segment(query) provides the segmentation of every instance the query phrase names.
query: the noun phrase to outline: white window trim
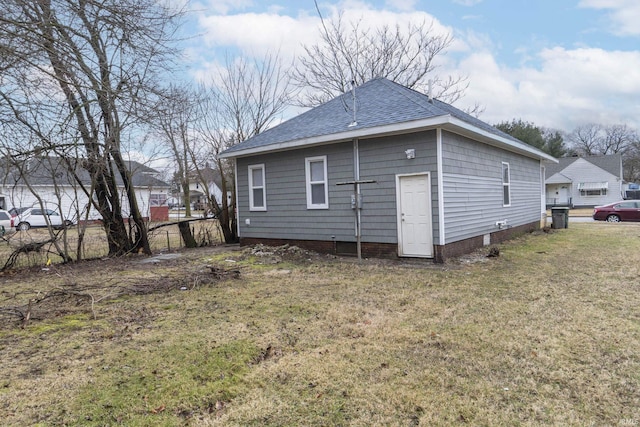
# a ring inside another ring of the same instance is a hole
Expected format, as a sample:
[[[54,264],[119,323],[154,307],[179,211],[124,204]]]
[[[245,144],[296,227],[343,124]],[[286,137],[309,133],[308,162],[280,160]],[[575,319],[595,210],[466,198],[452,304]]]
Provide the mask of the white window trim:
[[[307,209],[329,209],[328,188],[327,157],[325,154],[325,156],[320,156],[305,158],[306,187],[307,205]],[[312,201],[311,185],[320,183],[324,183],[325,200],[325,204],[313,204]],[[310,164],[313,162],[317,162],[322,160],[324,168],[324,182],[317,181],[311,182],[311,171]]]
[[[249,165],[248,168],[249,197],[249,211],[267,211],[266,194],[266,183],[265,164],[257,164],[255,165]],[[262,176],[262,186],[254,186],[253,181],[253,170],[261,170]],[[254,189],[261,189],[263,190],[262,194],[262,198],[263,206],[255,206],[254,195]]]
[[[510,166],[508,162],[502,162],[501,165],[501,171],[502,191],[503,203],[503,207],[510,207],[511,205],[511,185],[510,170]],[[505,204],[504,195],[504,191],[505,187],[507,187],[508,193],[508,203]],[[507,169],[507,176],[508,182],[504,183],[504,169],[505,165]]]

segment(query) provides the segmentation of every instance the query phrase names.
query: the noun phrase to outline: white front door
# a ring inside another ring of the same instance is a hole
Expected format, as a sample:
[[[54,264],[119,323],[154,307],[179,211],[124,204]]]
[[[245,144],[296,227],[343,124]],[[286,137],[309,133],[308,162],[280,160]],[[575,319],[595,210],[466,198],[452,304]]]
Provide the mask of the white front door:
[[[567,185],[562,185],[558,190],[559,195],[558,196],[558,203],[562,204],[566,204],[569,203],[569,197],[570,199],[569,193],[570,195],[569,190]]]
[[[400,256],[419,257],[433,257],[433,249],[431,207],[430,175],[427,173],[418,175],[397,176],[398,231],[399,245],[398,251]]]

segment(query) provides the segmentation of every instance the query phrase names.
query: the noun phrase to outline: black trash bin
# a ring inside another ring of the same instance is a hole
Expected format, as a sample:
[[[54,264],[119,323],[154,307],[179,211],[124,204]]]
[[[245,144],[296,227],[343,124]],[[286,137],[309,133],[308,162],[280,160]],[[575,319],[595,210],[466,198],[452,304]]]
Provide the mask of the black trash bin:
[[[569,216],[569,207],[551,207],[552,215],[552,228],[555,229],[568,228]]]

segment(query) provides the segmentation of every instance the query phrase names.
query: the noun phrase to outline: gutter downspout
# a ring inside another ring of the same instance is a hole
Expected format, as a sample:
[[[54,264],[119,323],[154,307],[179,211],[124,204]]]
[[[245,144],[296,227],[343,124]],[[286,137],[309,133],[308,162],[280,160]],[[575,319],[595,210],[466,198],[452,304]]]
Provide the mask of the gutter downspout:
[[[445,245],[445,228],[444,205],[444,194],[443,171],[443,162],[442,139],[442,128],[436,128],[437,164],[437,180],[438,202],[438,221],[439,219],[438,228],[439,228],[438,243],[441,247]]]
[[[540,163],[540,168],[541,190],[541,215],[540,224],[541,228],[547,227],[546,226],[547,221],[546,206],[546,167],[541,160]]]
[[[234,177],[235,187],[234,189],[236,193],[235,202],[235,206],[236,224],[238,240],[240,239],[240,213],[239,208],[238,185],[238,159],[234,157]],[[223,197],[227,197],[225,194]]]
[[[362,260],[361,241],[361,214],[358,200],[360,193],[360,184],[356,184],[356,195],[355,193],[356,201],[356,220],[355,224],[356,242],[357,254],[358,260]],[[359,149],[359,140],[356,138],[354,138],[354,179],[357,183],[360,179]]]

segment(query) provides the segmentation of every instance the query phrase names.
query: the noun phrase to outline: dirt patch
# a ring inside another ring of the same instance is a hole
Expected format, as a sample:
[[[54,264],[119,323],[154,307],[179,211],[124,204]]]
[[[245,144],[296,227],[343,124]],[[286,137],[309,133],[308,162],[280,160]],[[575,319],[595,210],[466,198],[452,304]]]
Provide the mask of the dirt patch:
[[[260,264],[278,264],[284,261],[289,262],[294,262],[298,263],[303,262],[309,262],[320,259],[327,259],[327,255],[322,255],[316,252],[303,249],[293,245],[285,245],[275,247],[259,244],[244,249],[242,258],[247,260],[250,256],[257,258]]]
[[[174,291],[187,291],[199,286],[210,286],[225,280],[240,278],[240,270],[212,264],[205,256],[221,251],[221,247],[195,250],[185,250],[178,253],[162,254],[147,258],[136,256],[121,258],[109,258],[89,260],[70,264],[10,271],[1,275],[0,308],[0,328],[23,327],[32,322],[43,321],[76,314],[89,314],[95,317],[96,307],[109,301],[127,296],[163,293]]]

